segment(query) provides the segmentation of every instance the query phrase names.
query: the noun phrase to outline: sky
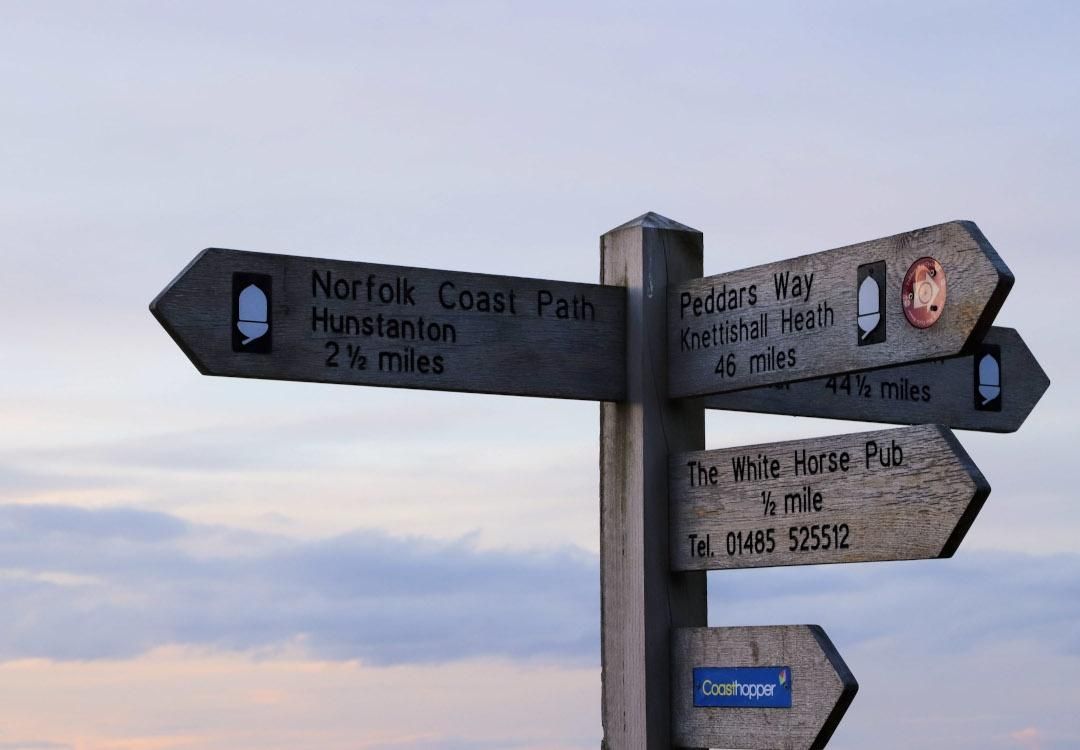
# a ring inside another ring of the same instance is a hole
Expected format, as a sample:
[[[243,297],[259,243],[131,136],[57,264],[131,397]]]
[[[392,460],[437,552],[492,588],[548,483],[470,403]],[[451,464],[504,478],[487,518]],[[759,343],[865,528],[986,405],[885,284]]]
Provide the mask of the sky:
[[[707,275],[958,219],[975,221],[1017,277],[996,324],[1018,328],[1053,383],[1019,433],[957,435],[994,490],[954,559],[709,573],[710,626],[820,623],[861,684],[830,748],[1080,749],[1080,511],[1073,488],[1080,407],[1069,386],[1080,359],[1073,310],[1080,270],[1074,245],[1080,158],[1080,7],[1068,2],[813,3],[0,2],[0,384],[0,750],[447,749],[579,750],[600,744],[598,410],[596,403],[202,377],[147,312],[148,302],[205,246],[595,283],[601,233],[650,210],[703,231]],[[859,430],[867,425],[714,411],[706,417],[709,449]]]

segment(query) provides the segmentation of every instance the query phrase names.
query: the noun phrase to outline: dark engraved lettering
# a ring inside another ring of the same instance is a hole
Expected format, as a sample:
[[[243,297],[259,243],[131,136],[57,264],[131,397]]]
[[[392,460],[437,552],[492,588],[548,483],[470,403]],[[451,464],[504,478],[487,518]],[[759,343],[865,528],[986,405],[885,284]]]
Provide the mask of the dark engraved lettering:
[[[804,310],[797,310],[791,306],[781,310],[781,333],[795,333],[809,331],[831,326],[835,324],[835,311],[826,299],[818,302],[815,308]]]
[[[412,346],[406,346],[400,351],[380,351],[378,355],[378,369],[383,372],[433,374],[442,374],[444,370],[444,361],[442,355],[431,356],[419,353]]]
[[[794,273],[788,271],[773,274],[775,297],[777,301],[792,299],[799,299],[805,302],[809,301],[815,273],[804,274]]]
[[[735,481],[759,481],[780,478],[780,463],[778,459],[771,458],[766,454],[760,453],[755,456],[743,455],[732,457],[732,473]]]
[[[312,307],[311,329],[313,333],[333,334],[345,336],[359,336],[377,338],[444,343],[457,343],[457,330],[452,324],[430,321],[421,316],[416,319],[385,316],[381,313],[371,316],[358,316],[345,313],[336,313],[325,307]]]
[[[458,289],[454,282],[444,280],[438,288],[438,300],[443,309],[470,312],[517,315],[516,292],[512,289],[506,290]]]
[[[797,449],[794,454],[794,472],[796,476],[812,476],[822,474],[829,474],[838,472],[845,473],[850,469],[850,454],[846,451],[833,451],[814,453],[810,453],[805,449]]]
[[[750,373],[764,373],[793,368],[797,363],[794,347],[784,350],[771,345],[765,352],[750,356]]]
[[[890,440],[890,445],[884,448],[878,444],[876,440],[870,440],[865,443],[865,468],[869,470],[872,464],[876,467],[887,468],[897,467],[903,464],[904,454],[902,447],[894,440]]]
[[[747,307],[755,306],[757,302],[757,284],[730,288],[725,284],[718,289],[713,286],[703,298],[683,291],[680,295],[680,319],[684,319],[688,312],[696,317],[734,311]]]
[[[416,285],[409,282],[407,277],[395,276],[393,281],[381,280],[374,274],[368,274],[365,280],[334,277],[333,272],[312,270],[312,297],[330,299],[354,301],[362,301],[387,305],[392,304],[412,306],[416,305],[415,295]]]
[[[717,484],[719,479],[719,472],[718,467],[714,466],[707,467],[696,461],[691,460],[687,462],[691,487]]]

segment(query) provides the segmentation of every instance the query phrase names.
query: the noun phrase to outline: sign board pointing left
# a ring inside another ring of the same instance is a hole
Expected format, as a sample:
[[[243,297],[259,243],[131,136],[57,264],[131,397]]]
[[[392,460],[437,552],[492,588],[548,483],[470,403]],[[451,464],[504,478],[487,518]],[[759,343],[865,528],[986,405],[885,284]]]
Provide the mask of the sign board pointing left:
[[[153,314],[203,374],[226,376],[612,401],[625,397],[625,289],[619,287],[363,263],[210,248],[202,252],[149,306]]]
[[[746,750],[816,750],[825,746],[858,691],[858,683],[823,630],[814,624],[764,627],[700,628],[676,628],[672,636],[672,744],[681,747],[739,748]]]

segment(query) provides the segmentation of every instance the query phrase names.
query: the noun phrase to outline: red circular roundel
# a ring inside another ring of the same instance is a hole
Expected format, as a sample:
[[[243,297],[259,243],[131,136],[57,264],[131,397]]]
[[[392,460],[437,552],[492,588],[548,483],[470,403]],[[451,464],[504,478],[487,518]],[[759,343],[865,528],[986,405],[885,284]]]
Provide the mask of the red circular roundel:
[[[945,273],[941,265],[935,258],[923,257],[913,263],[906,273],[901,289],[903,310],[906,318],[912,326],[922,329],[928,328],[938,321],[944,310],[947,290]]]

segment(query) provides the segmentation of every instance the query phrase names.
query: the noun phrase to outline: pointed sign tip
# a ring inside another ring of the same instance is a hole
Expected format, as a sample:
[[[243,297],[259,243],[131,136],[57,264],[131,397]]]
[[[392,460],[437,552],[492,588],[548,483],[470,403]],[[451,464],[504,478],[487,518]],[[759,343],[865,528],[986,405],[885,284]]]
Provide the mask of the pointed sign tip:
[[[841,683],[841,693],[832,710],[824,722],[817,738],[811,746],[811,750],[825,747],[843,718],[858,692],[859,686],[855,677],[822,627],[818,625],[807,625],[822,651],[835,671]]]
[[[976,519],[991,491],[991,487],[982,473],[963,447],[952,431],[947,428],[936,425],[941,435],[955,455],[958,466],[965,472],[972,485],[972,493],[967,505],[961,514],[938,556],[940,558],[949,558],[953,556]]]
[[[148,309],[153,316],[191,362],[200,374],[207,375],[214,375],[197,354],[194,347],[188,344],[183,335],[177,328],[173,319],[170,303],[176,290],[191,270],[209,253],[217,249],[207,248],[198,253],[154,298],[149,304]]]
[[[947,224],[960,228],[977,245],[983,256],[991,266],[997,278],[979,317],[970,332],[961,353],[967,353],[973,350],[985,337],[1009,294],[1015,282],[1015,276],[976,224],[969,220],[957,220]]]
[[[1019,333],[1013,329],[1005,329],[1015,338],[1016,343],[1015,347],[1021,364],[1017,369],[1021,373],[1022,383],[1027,392],[1028,403],[1015,426],[1010,432],[1015,432],[1022,426],[1050,387],[1052,381]]]

